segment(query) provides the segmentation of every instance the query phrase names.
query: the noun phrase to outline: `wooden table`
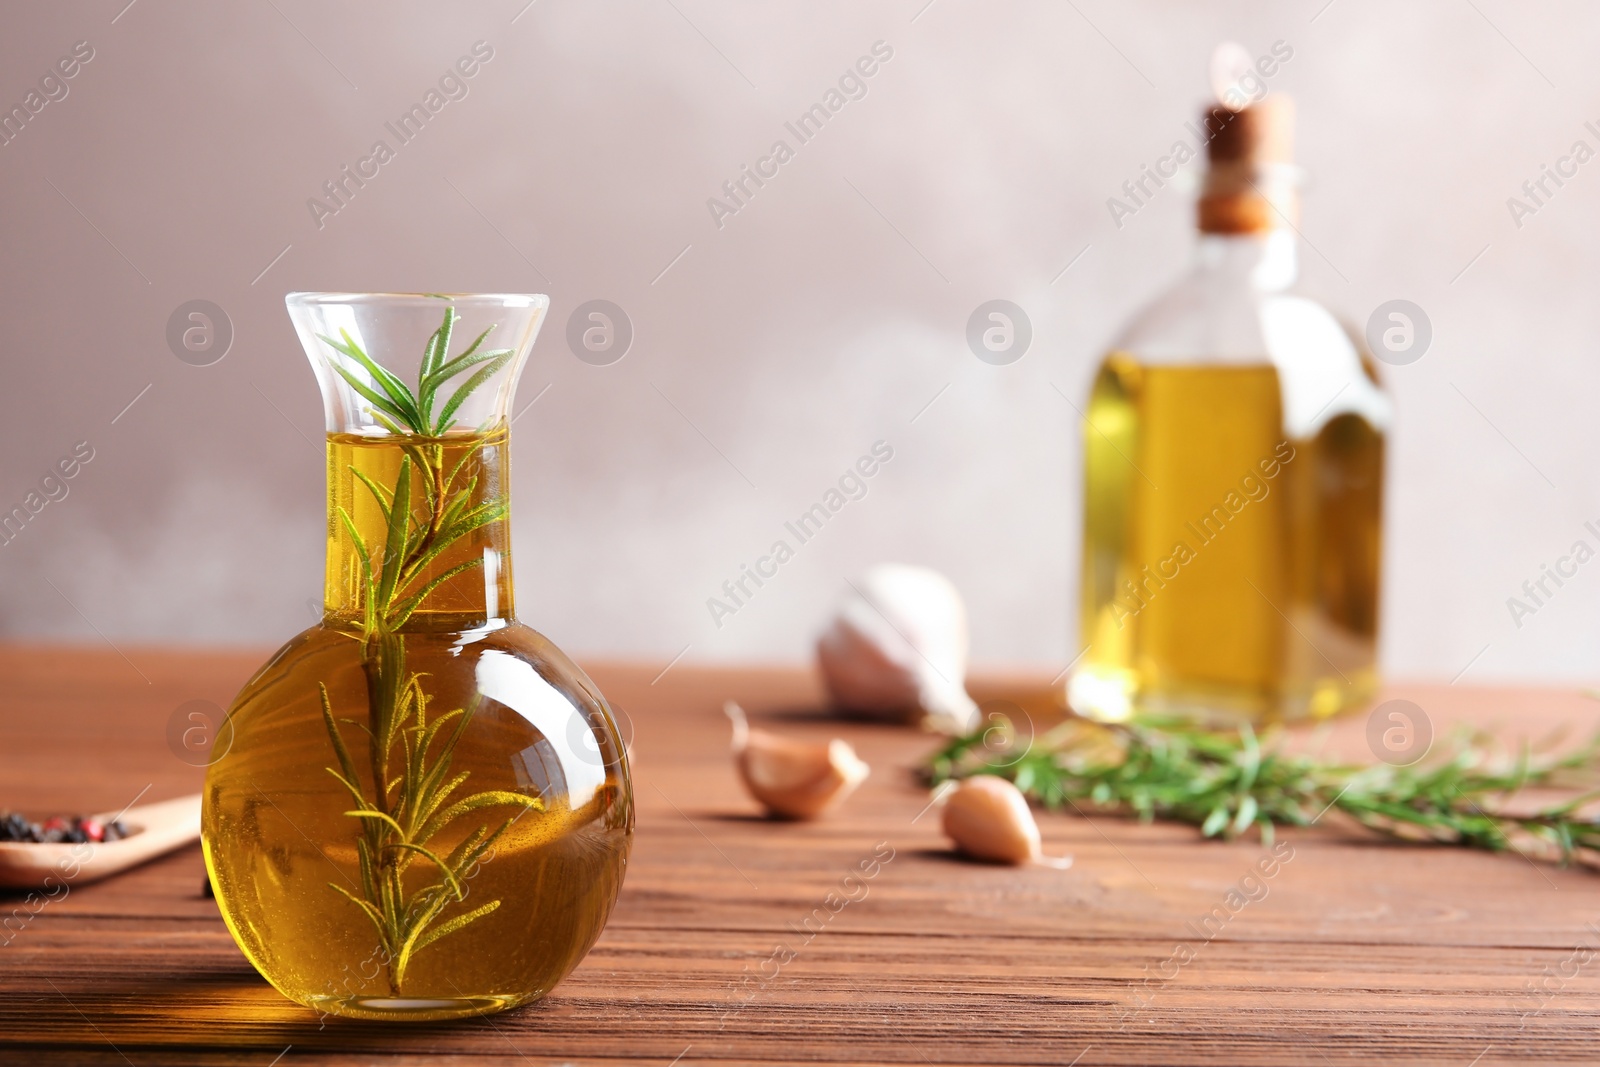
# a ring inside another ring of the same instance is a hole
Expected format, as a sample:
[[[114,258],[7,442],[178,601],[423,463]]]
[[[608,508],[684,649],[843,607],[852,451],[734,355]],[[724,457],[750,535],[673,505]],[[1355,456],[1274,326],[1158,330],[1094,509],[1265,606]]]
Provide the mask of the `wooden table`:
[[[1294,855],[1263,880],[1242,885],[1255,899],[1196,933],[1265,855],[1258,842],[1201,843],[1190,829],[1097,816],[1042,815],[1047,850],[1075,854],[1072,870],[991,868],[951,858],[910,772],[932,743],[912,730],[822,721],[815,682],[803,670],[720,671],[653,666],[594,666],[593,676],[633,722],[638,833],[625,889],[607,931],[579,969],[545,1001],[510,1013],[461,1023],[402,1027],[319,1020],[270,989],[237,950],[208,898],[198,846],[47,906],[0,951],[0,1063],[87,1064],[458,1063],[475,1065],[741,1062],[1095,1064],[1407,1064],[1594,1063],[1600,1060],[1600,881],[1595,874],[1457,850],[1401,846],[1333,826],[1288,835]],[[197,790],[203,774],[168,751],[167,721],[186,700],[226,703],[261,654],[0,648],[0,804],[37,813],[117,808],[147,787],[146,801]],[[731,774],[721,702],[735,697],[768,726],[806,736],[845,735],[875,768],[869,781],[835,817],[809,825],[760,820]],[[1535,733],[1564,720],[1593,729],[1600,707],[1574,693],[1395,687],[1427,709],[1438,729],[1466,719]],[[862,860],[891,854],[872,880],[844,885]],[[1363,749],[1360,719],[1339,725],[1333,744]],[[859,898],[829,912],[830,891]],[[785,964],[769,963],[781,943],[795,953]]]

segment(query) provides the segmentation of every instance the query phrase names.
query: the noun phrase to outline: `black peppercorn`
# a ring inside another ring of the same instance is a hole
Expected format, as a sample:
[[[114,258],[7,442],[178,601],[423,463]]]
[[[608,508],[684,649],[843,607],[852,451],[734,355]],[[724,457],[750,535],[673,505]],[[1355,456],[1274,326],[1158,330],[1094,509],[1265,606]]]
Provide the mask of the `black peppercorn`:
[[[32,822],[17,812],[0,814],[0,842],[47,843],[94,843],[116,841],[129,836],[129,827],[119,819],[103,822],[92,817],[74,816],[70,818],[59,816],[48,818],[42,824]]]

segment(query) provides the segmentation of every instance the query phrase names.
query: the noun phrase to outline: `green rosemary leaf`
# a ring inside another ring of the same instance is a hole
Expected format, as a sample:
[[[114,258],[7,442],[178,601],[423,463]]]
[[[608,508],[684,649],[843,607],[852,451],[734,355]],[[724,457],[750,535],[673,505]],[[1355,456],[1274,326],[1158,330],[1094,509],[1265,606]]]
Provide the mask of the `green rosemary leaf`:
[[[379,820],[393,828],[396,832],[404,836],[404,831],[393,817],[384,812],[363,808],[343,812],[344,816]]]
[[[338,340],[323,334],[316,335],[335,350],[354,360],[365,357],[365,353],[351,340],[347,330],[341,329],[342,340]]]
[[[404,894],[402,882],[402,870],[398,865],[390,864],[385,869],[385,878],[388,884],[387,892],[391,902],[390,910],[398,911],[404,900]]]
[[[380,911],[367,901],[357,897],[335,883],[329,882],[328,885],[358,905],[373,923],[381,937],[386,934],[382,915]]]
[[[487,438],[480,437],[464,450],[444,482],[447,497],[451,492],[457,477],[466,463],[480,452],[486,446]],[[469,486],[462,492],[471,492],[471,486],[476,484],[476,475],[469,483]]]
[[[410,705],[416,709],[417,724],[406,729],[406,757],[402,788],[395,810],[402,814],[408,840],[412,834],[418,821],[415,812],[416,805],[427,802],[427,795],[421,784],[424,780],[427,754],[432,735],[426,723],[426,699],[422,691],[420,675],[413,675],[408,690],[411,694]]]
[[[447,907],[456,900],[447,880],[442,877],[425,885],[416,892],[399,919],[397,942],[403,943],[414,933],[421,933]]]
[[[468,351],[450,360],[430,375],[426,376],[423,381],[423,390],[434,391],[452,378],[469,368],[491,360],[502,360],[512,354],[512,349],[492,349],[479,352]]]
[[[469,517],[459,517],[449,520],[449,525],[443,526],[433,546],[408,563],[398,583],[398,588],[403,592],[425,568],[468,533],[503,517],[505,513],[505,505],[499,501],[493,501],[473,511]]]
[[[428,379],[447,358],[450,339],[457,317],[454,307],[447,307],[441,325],[430,338],[425,348],[423,360],[419,373],[417,399],[421,426],[425,428],[431,424],[431,412],[434,391],[428,387]]]
[[[419,377],[424,380],[444,361],[453,329],[458,317],[453,307],[446,307],[441,324],[430,337],[428,342],[425,346],[424,357]]]
[[[463,859],[472,852],[489,832],[486,826],[480,825],[464,838],[450,854],[447,858],[447,865],[461,877],[467,868],[461,864]]]
[[[424,489],[424,502],[427,515],[432,516],[437,514],[439,506],[438,497],[438,490],[435,484],[437,473],[443,462],[443,453],[442,446],[436,444],[420,447],[408,443],[405,447],[423,476],[419,479]]]
[[[446,507],[439,523],[441,531],[452,529],[471,503],[473,491],[476,485],[477,478],[469,479],[468,484]]]
[[[456,931],[496,910],[502,902],[494,900],[474,910],[450,919],[419,938],[412,949],[412,954],[419,952],[440,938]]]
[[[414,728],[407,728],[399,731],[402,745],[403,762],[407,769],[407,773],[400,776],[399,780],[403,782],[412,779],[415,775],[414,767],[421,759],[423,755],[413,741]]]
[[[375,582],[369,562],[361,577],[362,592],[363,634],[371,634],[377,629],[377,602]]]
[[[348,718],[341,718],[336,721],[343,725],[348,725],[358,729],[367,734],[369,738],[373,737],[372,731],[367,725],[356,720]]]
[[[436,790],[425,806],[417,811],[417,823],[425,823],[471,775],[471,771],[463,771]]]
[[[470,355],[477,350],[490,333],[496,329],[497,324],[491,324],[480,333],[463,352],[458,355],[464,356]]]
[[[414,414],[411,410],[410,400],[396,400],[390,389],[382,389],[382,392],[356,376],[353,370],[337,363],[332,367],[352,388],[373,405],[373,417],[388,416],[411,426],[414,420]],[[383,382],[378,382],[378,386],[382,387]]]
[[[430,699],[423,688],[421,680],[425,676],[421,674],[412,674],[410,684],[417,722],[419,727],[426,727],[426,708]]]
[[[514,353],[510,350],[505,350],[501,354],[473,373],[456,391],[441,411],[432,432],[434,436],[441,436],[450,428],[454,414],[469,396],[480,386],[502,368],[511,358]]]
[[[455,803],[429,820],[417,835],[419,840],[428,841],[437,833],[456,819],[467,814],[484,808],[505,805],[518,805],[531,810],[544,810],[543,802],[538,798],[503,790],[490,790],[473,795]]]
[[[410,924],[409,931],[403,939],[393,964],[394,981],[397,987],[402,984],[412,956],[415,950],[415,945],[426,927],[449,902],[450,898],[446,895],[440,894],[430,902],[427,908]]]
[[[458,361],[474,354],[485,339],[496,327],[493,323],[476,337],[467,348],[456,357],[452,362]],[[436,375],[442,364],[433,367],[433,371]],[[441,381],[450,376],[445,374]]]
[[[1550,816],[1562,817],[1570,815],[1582,807],[1600,798],[1600,790],[1593,790],[1581,793],[1562,804],[1547,809],[1546,814]]]
[[[385,849],[408,851],[424,857],[437,866],[441,873],[445,875],[458,900],[463,899],[465,895],[460,882],[454,874],[440,857],[422,845],[413,842],[401,841],[385,844]]]
[[[402,380],[372,359],[356,344],[347,331],[342,329],[341,334],[346,344],[340,350],[352,358],[367,371],[388,395],[392,403],[412,426],[420,430],[422,425],[415,398]]]
[[[416,891],[406,905],[403,915],[399,916],[401,930],[411,929],[420,915],[434,905],[442,895],[446,905],[450,899],[447,883],[441,881],[430,884]]]
[[[1239,763],[1242,773],[1238,788],[1242,792],[1246,792],[1252,787],[1260,769],[1261,755],[1259,744],[1253,731],[1247,722],[1240,726],[1239,737],[1241,745]],[[1243,820],[1248,825],[1249,819]]]
[[[356,842],[358,854],[358,862],[364,895],[369,902],[378,896],[374,879],[372,850],[364,837],[358,837]]]
[[[407,552],[409,525],[411,458],[406,456],[401,458],[387,530],[384,560],[378,588],[379,613],[386,614],[395,589],[395,582]]]
[[[399,940],[403,943],[411,939],[413,934],[420,935],[439,913],[454,900],[447,880],[441,879],[419,890],[414,901],[407,907],[401,923]]]
[[[496,496],[484,500],[455,518],[445,530],[461,531],[455,535],[458,537],[477,528],[487,522],[493,522],[505,516],[509,501],[503,496]]]
[[[496,522],[504,518],[507,512],[508,504],[504,497],[498,497],[485,502],[469,511],[456,517],[441,532],[441,538],[455,541],[482,527]]]
[[[1255,797],[1248,793],[1244,793],[1239,799],[1237,814],[1229,828],[1230,836],[1243,833],[1254,823],[1258,810],[1258,803]]]
[[[432,722],[427,725],[420,747],[425,752],[430,749],[435,738],[439,731],[453,719],[464,714],[464,710],[459,708],[438,716]]]
[[[343,507],[338,507],[337,512],[363,566],[363,570],[370,581],[370,557],[365,543],[349,514]],[[388,517],[385,510],[385,520],[387,524]]]
[[[463,710],[453,729],[441,746],[434,763],[421,777],[418,783],[418,795],[429,795],[435,790],[448,772],[455,750],[470,723],[473,712],[469,710]],[[426,841],[428,837],[419,835],[419,839]]]
[[[486,838],[474,844],[469,848],[458,848],[451,856],[452,869],[460,880],[465,880],[471,868],[493,848],[503,834],[515,823],[516,819],[528,809],[517,816],[506,820],[492,833]]]
[[[376,421],[392,434],[399,437],[407,436],[411,431],[395,422],[381,411],[375,409],[371,413]]]
[[[354,784],[359,780],[356,772],[354,763],[345,745],[332,712],[331,703],[326,686],[320,683],[318,685],[324,721],[332,742],[343,776],[341,780],[350,788],[358,803],[364,806],[366,802]]]
[[[390,521],[391,494],[377,483],[369,476],[352,465],[350,471],[369,491],[372,495],[383,516],[385,527]]]
[[[438,391],[452,377],[471,367],[487,362],[492,365],[477,373],[485,377],[469,380],[462,388],[469,393],[475,390],[487,376],[494,373],[513,354],[511,350],[501,349],[481,352],[471,356],[458,357],[424,383],[423,388],[429,399],[430,406]],[[441,435],[450,428],[450,418],[460,401],[453,398],[452,404],[448,404],[438,420],[434,424],[434,435]]]
[[[330,767],[324,767],[325,771],[341,783],[351,794],[356,803],[364,806],[369,802],[362,794],[353,777],[349,778]]]
[[[450,568],[425,584],[419,590],[402,601],[392,612],[390,626],[397,628],[403,625],[426,598],[447,581],[466,571],[482,565],[483,561],[482,557],[477,557]]]
[[[342,366],[335,365],[334,370],[342,376],[347,383],[374,406],[373,417],[381,419],[385,415],[404,420],[407,419],[407,415],[388,399],[377,392]],[[391,432],[405,433],[404,430],[392,429]],[[394,425],[385,421],[386,426],[392,427]]]
[[[371,747],[378,766],[374,784],[390,780],[387,769],[396,730],[407,713],[405,704],[408,688],[400,680],[406,678],[404,636],[385,631],[381,626],[368,630],[368,655],[372,665],[372,674],[377,683],[375,691],[369,682],[369,705],[373,712],[375,738]],[[387,796],[380,798],[380,806],[387,804]],[[382,615],[376,617],[381,624]],[[373,603],[378,599],[374,592]]]
[[[431,364],[425,363],[419,378],[419,396],[425,416],[429,412],[438,389],[444,383],[471,363],[463,362],[473,355],[495,326],[491,325],[478,335],[468,348],[453,359],[446,361],[447,348],[440,348],[438,356]]]

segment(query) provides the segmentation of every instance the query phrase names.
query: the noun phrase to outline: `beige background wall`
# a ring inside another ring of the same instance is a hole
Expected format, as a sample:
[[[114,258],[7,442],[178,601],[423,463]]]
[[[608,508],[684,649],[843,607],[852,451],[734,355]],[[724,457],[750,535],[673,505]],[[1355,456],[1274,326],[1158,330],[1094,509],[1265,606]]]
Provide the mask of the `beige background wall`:
[[[1210,49],[1230,37],[1259,55],[1281,39],[1294,53],[1271,83],[1299,98],[1307,281],[1359,323],[1379,302],[1403,296],[1427,309],[1436,337],[1422,361],[1389,372],[1401,419],[1392,454],[1383,658],[1391,672],[1421,677],[1592,679],[1600,629],[1600,562],[1590,564],[1517,628],[1504,602],[1600,519],[1594,467],[1600,162],[1589,163],[1518,229],[1505,201],[1580,138],[1600,149],[1600,73],[1592,59],[1600,15],[1584,3],[1436,2],[795,2],[507,0],[472,4],[206,3],[6,3],[0,45],[0,104],[11,108],[81,40],[94,56],[0,153],[0,301],[4,305],[0,504],[11,507],[81,440],[95,456],[0,555],[0,635],[116,642],[276,642],[308,623],[321,572],[320,403],[281,302],[288,289],[544,291],[555,307],[521,386],[516,434],[516,568],[521,614],[578,655],[798,660],[846,576],[881,558],[923,562],[947,571],[967,595],[980,659],[1064,663],[1073,651],[1079,448],[1072,409],[1116,326],[1182,266],[1191,242],[1187,192],[1170,187],[1118,230],[1104,202],[1172,143],[1204,98]],[[895,458],[749,605],[716,629],[704,602],[880,438]],[[720,229],[705,203],[880,40],[894,52],[852,100]],[[318,226],[306,204],[481,39],[494,56],[341,210]],[[1021,303],[1035,324],[1032,350],[1011,367],[979,363],[962,339],[973,307],[997,296]],[[584,365],[564,345],[566,314],[594,297],[619,303],[637,330],[631,352],[612,367]],[[207,368],[180,363],[163,338],[172,309],[196,297],[220,304],[236,331],[228,356]]]

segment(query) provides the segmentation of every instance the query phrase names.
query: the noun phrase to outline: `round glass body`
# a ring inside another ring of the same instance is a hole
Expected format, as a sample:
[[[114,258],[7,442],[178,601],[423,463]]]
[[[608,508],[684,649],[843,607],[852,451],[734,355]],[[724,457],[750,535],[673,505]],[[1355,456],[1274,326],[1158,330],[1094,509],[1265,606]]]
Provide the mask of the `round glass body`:
[[[250,961],[283,994],[314,1009],[354,1017],[440,1019],[501,1010],[542,996],[574,968],[597,938],[620,891],[633,824],[627,760],[613,720],[594,684],[554,646],[527,626],[511,623],[469,631],[407,634],[406,669],[422,676],[428,699],[423,730],[457,708],[464,710],[435,733],[421,766],[442,785],[466,774],[442,805],[473,795],[515,793],[538,798],[539,807],[487,803],[446,825],[421,847],[446,860],[474,834],[501,831],[488,849],[460,873],[460,897],[446,886],[447,904],[419,932],[403,965],[365,905],[370,898],[382,912],[387,889],[366,893],[360,856],[364,819],[350,815],[355,800],[335,775],[341,766],[322,709],[323,686],[352,759],[363,763],[368,680],[358,633],[327,625],[311,628],[287,643],[237,696],[207,779],[204,812],[204,854],[223,916]],[[392,914],[397,918],[427,903],[441,868],[419,855],[399,873]],[[407,739],[397,740],[388,773],[398,780]],[[466,720],[442,769],[444,744]],[[491,910],[452,930],[451,924],[486,907]],[[360,783],[371,797],[371,781],[359,766]]]

